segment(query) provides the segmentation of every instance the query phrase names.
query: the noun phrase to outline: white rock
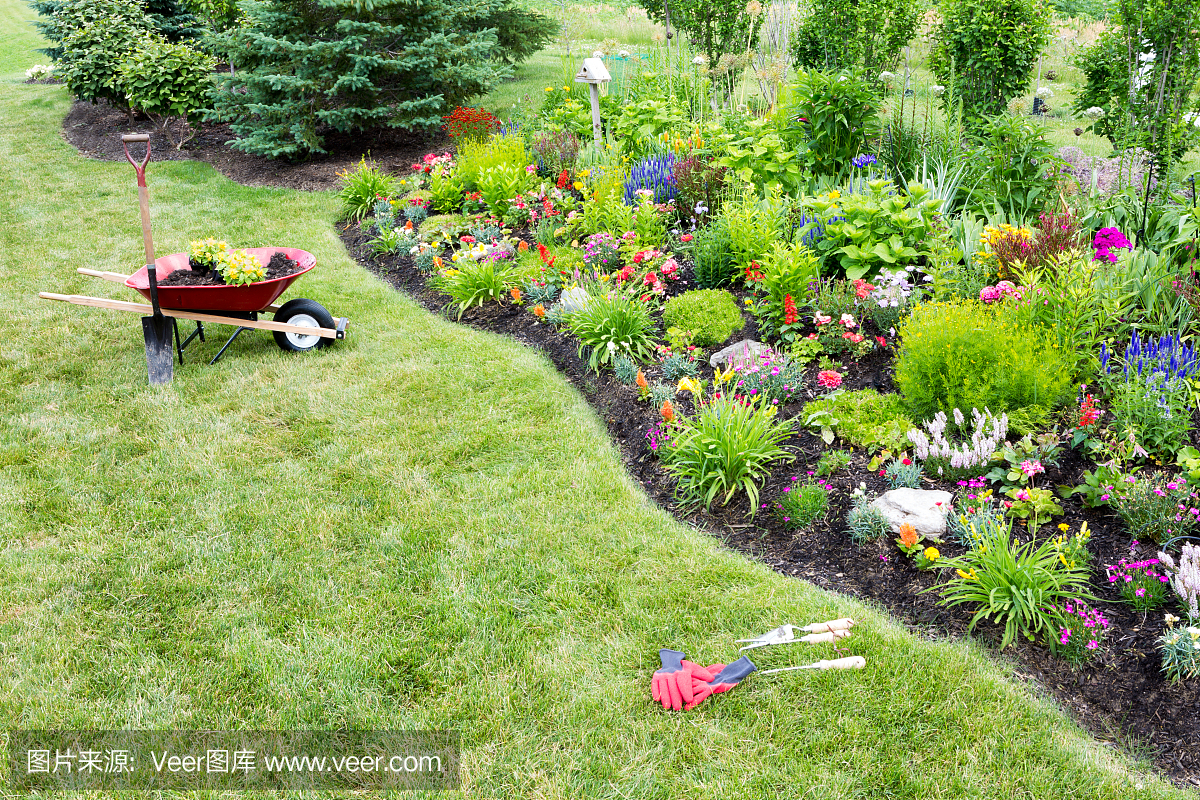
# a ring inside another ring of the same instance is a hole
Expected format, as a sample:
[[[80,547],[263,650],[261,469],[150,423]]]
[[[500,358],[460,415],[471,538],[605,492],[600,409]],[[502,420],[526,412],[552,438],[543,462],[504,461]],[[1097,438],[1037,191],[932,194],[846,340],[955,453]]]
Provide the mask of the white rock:
[[[898,533],[901,525],[911,524],[918,534],[935,541],[940,541],[942,536],[947,531],[946,516],[951,508],[952,496],[949,492],[937,490],[923,490],[907,488],[899,488],[888,491],[873,501],[871,505],[879,510],[888,521],[893,532]]]
[[[752,362],[758,359],[760,355],[771,350],[769,346],[752,340],[747,339],[735,343],[713,354],[709,361],[711,367],[716,368],[720,366],[740,366],[747,362]]]
[[[572,287],[562,292],[558,301],[558,304],[562,312],[568,314],[583,310],[591,301],[591,296],[586,290],[581,287]]]

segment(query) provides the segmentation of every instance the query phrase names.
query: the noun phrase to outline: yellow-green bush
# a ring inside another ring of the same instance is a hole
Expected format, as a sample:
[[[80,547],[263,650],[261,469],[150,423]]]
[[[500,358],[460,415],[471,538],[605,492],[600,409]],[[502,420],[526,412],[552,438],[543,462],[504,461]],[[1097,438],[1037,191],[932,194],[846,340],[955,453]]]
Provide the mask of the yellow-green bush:
[[[900,329],[901,347],[895,364],[895,381],[915,419],[929,419],[939,410],[951,413],[955,409],[987,408],[997,415],[1004,411],[1035,424],[1066,398],[1072,388],[1072,356],[1059,348],[1052,333],[1041,327],[1017,324],[1013,309],[1005,305],[987,306],[976,301],[934,303],[918,306]]]

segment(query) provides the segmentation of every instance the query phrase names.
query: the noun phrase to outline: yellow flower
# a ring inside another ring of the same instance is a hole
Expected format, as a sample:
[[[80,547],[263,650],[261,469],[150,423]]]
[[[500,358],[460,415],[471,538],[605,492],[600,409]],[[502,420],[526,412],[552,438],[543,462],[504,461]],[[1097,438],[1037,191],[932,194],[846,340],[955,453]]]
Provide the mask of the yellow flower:
[[[1062,532],[1066,533],[1069,529],[1069,525],[1065,523],[1063,523],[1058,525],[1058,527]]]
[[[702,390],[700,384],[695,378],[685,377],[679,380],[677,388],[677,392],[689,392],[695,395],[701,394]]]
[[[750,307],[753,303],[751,299],[749,298],[745,298],[744,300],[744,304]]]
[[[961,579],[968,580],[977,580],[977,576],[973,568],[969,572],[965,572],[960,569],[955,570]]]
[[[553,87],[547,87],[546,86],[545,91],[549,93],[554,91]]]
[[[924,552],[924,557],[930,561],[933,561],[940,557],[940,552],[936,548],[932,547],[928,547]]]
[[[579,173],[579,176],[585,178],[590,176],[590,169],[585,169]]]
[[[577,191],[582,191],[584,184],[580,181],[575,181],[572,185]]]
[[[568,86],[564,86],[563,89],[563,91],[570,91],[570,87]]]
[[[840,191],[836,190],[832,190],[825,195],[825,196],[832,200],[840,199]]]

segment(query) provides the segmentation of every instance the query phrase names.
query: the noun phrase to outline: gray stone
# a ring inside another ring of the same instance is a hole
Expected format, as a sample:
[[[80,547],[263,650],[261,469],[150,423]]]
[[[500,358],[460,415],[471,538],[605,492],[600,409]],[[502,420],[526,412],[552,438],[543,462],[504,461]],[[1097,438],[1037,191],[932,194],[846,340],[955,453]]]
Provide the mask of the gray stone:
[[[560,310],[564,313],[568,314],[583,310],[591,301],[591,296],[586,290],[581,287],[573,287],[563,291],[560,296],[558,303]]]
[[[709,361],[711,367],[715,369],[719,366],[740,366],[745,363],[755,361],[764,353],[770,352],[771,348],[767,345],[747,339],[735,343],[713,354]]]
[[[946,516],[951,509],[952,495],[946,491],[899,488],[888,491],[874,500],[871,505],[879,510],[888,521],[893,532],[898,533],[901,525],[906,524],[912,525],[916,532],[929,539],[940,542],[947,529]]]

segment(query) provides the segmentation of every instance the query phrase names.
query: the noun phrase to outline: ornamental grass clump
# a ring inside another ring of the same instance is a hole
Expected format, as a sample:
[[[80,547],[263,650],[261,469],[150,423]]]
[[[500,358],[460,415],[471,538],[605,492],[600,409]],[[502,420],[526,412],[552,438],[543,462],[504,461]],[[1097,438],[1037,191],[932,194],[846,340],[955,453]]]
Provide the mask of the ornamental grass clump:
[[[1020,543],[1013,538],[1009,528],[987,531],[976,547],[959,557],[945,560],[941,565],[954,571],[954,576],[946,583],[926,591],[940,589],[942,596],[939,602],[947,606],[969,605],[976,609],[967,630],[971,631],[980,620],[989,620],[1004,626],[1000,649],[1007,647],[1019,634],[1032,641],[1040,637],[1047,639],[1058,636],[1054,608],[1074,598],[1092,599],[1087,593],[1088,571],[1082,566],[1070,567],[1060,559],[1058,549],[1049,540],[1036,547],[1034,542]]]
[[[758,403],[747,403],[726,395],[706,403],[693,418],[679,420],[674,440],[663,456],[669,470],[677,481],[677,493],[682,503],[703,506],[707,509],[720,497],[721,504],[726,505],[739,492],[746,492],[752,513],[758,509],[758,482],[767,476],[775,463],[795,459],[781,446],[791,433],[790,421],[778,419],[773,410]]]
[[[470,307],[483,305],[487,302],[500,302],[517,283],[511,266],[499,264],[492,258],[482,258],[475,260],[464,258],[456,262],[456,268],[444,270],[434,278],[433,284],[438,290],[450,295],[453,304],[457,304],[459,320]]]
[[[1175,628],[1175,623],[1179,622],[1178,618],[1168,614],[1166,618],[1168,628],[1158,639],[1159,649],[1163,671],[1171,682],[1175,683],[1200,676],[1200,628],[1193,626]]]
[[[771,508],[788,530],[798,530],[807,527],[816,520],[825,516],[828,510],[828,502],[829,488],[823,478],[801,484],[798,477],[792,476],[790,485],[784,488]]]
[[[653,355],[655,347],[654,333],[655,325],[645,305],[622,296],[614,291],[605,295],[592,297],[585,307],[568,315],[566,321],[569,331],[580,340],[579,354],[589,351],[589,367],[598,373],[601,366],[608,365],[619,355],[624,355],[637,362],[648,362]]]
[[[1017,324],[1014,310],[1006,304],[985,305],[974,301],[918,305],[900,328],[901,345],[895,364],[895,381],[915,418],[930,419],[939,411],[948,412],[956,408],[988,408],[1013,418],[1015,411],[1030,425],[1038,423],[1067,399],[1072,389],[1073,354],[1060,349],[1051,331],[1037,326]]]
[[[973,425],[969,439],[954,443],[945,435],[949,420],[945,412],[939,410],[931,420],[924,424],[925,430],[913,429],[908,431],[907,438],[913,445],[915,454],[929,472],[951,479],[965,479],[979,474],[987,466],[1007,435],[1008,421],[1006,413],[996,417],[986,407],[982,413],[976,408],[971,409]],[[954,408],[953,413],[956,428],[965,434],[965,417],[960,409]]]
[[[861,545],[884,538],[890,531],[890,525],[887,519],[879,509],[871,504],[873,499],[866,494],[865,484],[861,484],[851,495],[852,507],[847,516],[847,530],[852,542],[856,545]]]

